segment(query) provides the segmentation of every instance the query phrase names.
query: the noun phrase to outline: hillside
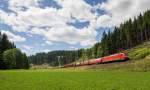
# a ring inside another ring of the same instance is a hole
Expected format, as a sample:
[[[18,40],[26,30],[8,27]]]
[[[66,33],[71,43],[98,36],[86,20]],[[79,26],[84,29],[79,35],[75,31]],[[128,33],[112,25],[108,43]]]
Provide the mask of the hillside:
[[[123,62],[118,62],[103,64],[94,65],[86,66],[75,67],[67,68],[62,69],[65,70],[119,70],[123,71],[121,70],[132,71],[150,71],[150,40],[149,42],[145,42],[142,44],[130,49],[123,51],[127,53],[130,59],[130,60]],[[56,68],[50,67],[47,65],[37,65],[35,66],[34,66],[30,69],[44,69],[48,68],[50,69],[54,69]],[[80,59],[74,62],[72,63],[79,62],[82,60]],[[57,68],[55,69],[57,70]]]
[[[127,53],[129,57],[131,59],[125,62],[119,62],[106,64],[102,64],[89,66],[79,67],[80,68],[88,69],[103,70],[122,70],[137,71],[150,71],[150,42],[146,42],[142,44],[135,47],[131,49],[129,49],[123,52],[127,52]]]

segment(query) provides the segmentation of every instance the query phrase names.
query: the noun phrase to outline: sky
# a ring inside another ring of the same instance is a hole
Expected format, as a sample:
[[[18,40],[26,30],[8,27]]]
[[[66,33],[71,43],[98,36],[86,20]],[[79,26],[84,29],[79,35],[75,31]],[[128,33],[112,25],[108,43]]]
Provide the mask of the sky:
[[[102,35],[103,31],[113,30],[114,27],[119,25],[129,19],[135,17],[141,13],[145,12],[146,10],[150,9],[150,0],[0,0],[0,31],[8,35],[10,41],[15,42],[16,46],[22,50],[22,51],[27,53],[27,55],[31,55],[40,52],[47,52],[55,50],[74,50],[82,48],[87,48],[92,47],[95,43],[100,42]]]

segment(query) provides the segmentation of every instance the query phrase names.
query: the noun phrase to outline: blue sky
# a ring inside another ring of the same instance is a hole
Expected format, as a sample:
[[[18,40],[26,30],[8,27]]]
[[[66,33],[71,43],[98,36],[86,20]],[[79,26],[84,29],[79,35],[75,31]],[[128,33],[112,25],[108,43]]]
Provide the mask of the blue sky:
[[[16,46],[29,55],[34,54],[38,52],[46,52],[56,50],[72,50],[82,48],[87,48],[92,46],[97,42],[99,42],[101,38],[104,31],[113,30],[113,26],[118,26],[123,22],[138,15],[140,13],[145,11],[150,8],[150,1],[148,0],[139,1],[137,0],[101,0],[24,0],[0,0],[0,29],[2,33],[6,33],[11,41],[15,42]]]

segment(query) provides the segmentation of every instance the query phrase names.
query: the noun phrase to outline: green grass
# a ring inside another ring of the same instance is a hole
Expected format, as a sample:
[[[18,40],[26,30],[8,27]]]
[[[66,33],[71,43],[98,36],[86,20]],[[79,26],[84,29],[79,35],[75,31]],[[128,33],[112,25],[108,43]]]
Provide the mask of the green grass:
[[[43,67],[36,66],[35,68],[31,68],[30,70],[12,70],[0,71],[0,90],[149,90],[150,88],[150,42],[146,42],[134,48],[127,50],[130,59],[129,61],[122,64],[115,63],[107,65],[99,65],[95,67],[88,67],[78,68],[56,69],[49,67],[45,66],[44,68],[48,68],[46,69],[42,69]]]
[[[89,70],[91,71],[81,70],[54,70],[48,69],[50,70],[16,70],[0,71],[0,90],[149,90],[150,86],[150,72],[139,72],[119,71],[95,71]]]

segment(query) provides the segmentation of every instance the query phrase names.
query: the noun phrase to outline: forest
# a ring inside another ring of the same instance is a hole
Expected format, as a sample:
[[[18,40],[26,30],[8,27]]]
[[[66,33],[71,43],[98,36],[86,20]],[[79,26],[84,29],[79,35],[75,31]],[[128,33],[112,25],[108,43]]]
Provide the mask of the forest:
[[[25,53],[22,53],[21,50],[17,49],[15,45],[10,40],[9,42],[8,37],[6,34],[2,34],[0,31],[0,69],[28,69],[29,67],[29,63],[28,58]]]

